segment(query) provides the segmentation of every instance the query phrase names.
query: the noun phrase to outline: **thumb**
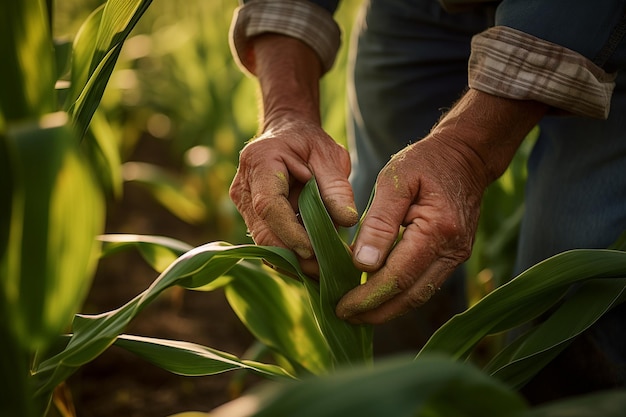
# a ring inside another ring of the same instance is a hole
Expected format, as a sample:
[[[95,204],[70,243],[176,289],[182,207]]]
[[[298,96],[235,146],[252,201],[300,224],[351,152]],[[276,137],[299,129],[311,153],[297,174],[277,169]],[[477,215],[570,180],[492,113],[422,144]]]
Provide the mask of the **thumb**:
[[[375,271],[381,268],[385,261],[398,236],[400,228],[410,204],[410,200],[405,192],[399,192],[394,185],[388,186],[379,178],[371,205],[364,218],[354,244],[353,251],[354,264],[361,270],[369,272]]]

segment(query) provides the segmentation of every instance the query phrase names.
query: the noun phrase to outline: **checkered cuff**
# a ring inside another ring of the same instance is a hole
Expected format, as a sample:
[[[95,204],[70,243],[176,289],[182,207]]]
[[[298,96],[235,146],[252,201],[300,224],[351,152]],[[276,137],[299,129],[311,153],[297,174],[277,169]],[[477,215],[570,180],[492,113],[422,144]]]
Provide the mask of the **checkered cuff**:
[[[542,102],[567,113],[603,119],[608,118],[611,97],[614,86],[615,74],[608,74],[583,56],[571,50],[508,27],[497,26],[475,36],[472,41],[472,51],[469,63],[469,87],[501,97]]]
[[[339,27],[328,11],[308,1],[296,0],[252,0],[236,10],[231,28],[230,41],[233,55],[243,69],[250,71],[248,60],[249,52],[249,38],[264,33],[276,33],[291,36],[304,42],[312,48],[319,56],[325,72],[332,68],[341,40],[341,33]]]

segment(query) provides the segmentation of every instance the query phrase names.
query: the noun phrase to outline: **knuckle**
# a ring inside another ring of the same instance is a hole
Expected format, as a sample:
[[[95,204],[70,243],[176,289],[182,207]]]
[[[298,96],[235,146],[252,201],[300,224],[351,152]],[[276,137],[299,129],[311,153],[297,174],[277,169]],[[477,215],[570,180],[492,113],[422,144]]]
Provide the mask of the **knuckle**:
[[[253,209],[258,216],[262,219],[267,219],[271,214],[276,204],[276,198],[268,195],[258,194],[252,197],[252,205]]]
[[[409,294],[408,303],[411,309],[414,309],[420,307],[428,302],[437,291],[437,287],[432,283],[428,283],[425,285],[420,285],[413,288]]]
[[[368,233],[375,238],[380,238],[386,240],[394,240],[398,233],[399,228],[392,223],[388,217],[380,215],[376,213],[370,213],[367,217],[365,221],[366,225],[368,229]]]
[[[229,196],[233,202],[237,203],[242,200],[245,193],[246,188],[243,182],[238,175],[236,176],[230,186],[229,191]]]

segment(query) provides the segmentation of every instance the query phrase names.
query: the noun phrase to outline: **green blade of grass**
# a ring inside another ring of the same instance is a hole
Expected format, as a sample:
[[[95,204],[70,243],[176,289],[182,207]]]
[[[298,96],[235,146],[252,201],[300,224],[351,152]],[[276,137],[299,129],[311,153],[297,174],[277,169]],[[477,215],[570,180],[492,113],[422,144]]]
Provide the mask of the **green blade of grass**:
[[[320,269],[320,326],[328,342],[337,364],[361,364],[371,361],[372,355],[372,327],[368,325],[355,326],[339,319],[335,313],[336,306],[341,297],[347,292],[360,284],[361,272],[354,266],[350,252],[348,248],[339,235],[322,201],[314,178],[306,184],[299,198],[299,206],[303,221],[309,235]]]

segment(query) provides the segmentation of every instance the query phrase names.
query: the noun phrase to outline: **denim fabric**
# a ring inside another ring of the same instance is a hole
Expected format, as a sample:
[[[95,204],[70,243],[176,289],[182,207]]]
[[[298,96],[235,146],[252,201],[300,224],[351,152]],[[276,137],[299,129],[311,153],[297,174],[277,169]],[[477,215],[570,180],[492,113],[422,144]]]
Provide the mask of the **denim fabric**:
[[[626,66],[626,44],[623,39],[626,32],[626,0],[602,0],[588,1],[552,0],[548,2],[544,0],[505,0],[499,5],[496,17],[496,24],[510,27],[568,48],[577,52],[591,60],[608,72],[613,72]]]
[[[351,61],[352,84],[348,87],[351,122],[349,135],[353,162],[352,181],[359,211],[365,207],[378,172],[393,154],[411,142],[424,137],[446,109],[450,108],[466,89],[471,37],[494,24],[507,24],[536,36],[564,44],[588,57],[609,71],[624,67],[624,39],[620,37],[624,15],[623,2],[593,2],[506,0],[497,7],[479,7],[468,12],[451,14],[444,12],[437,1],[372,0],[364,8],[354,34]],[[546,117],[540,124],[541,132],[529,162],[529,176],[526,194],[526,210],[521,232],[517,272],[563,250],[575,248],[600,248],[610,245],[626,227],[626,76],[618,76],[609,119],[605,121],[574,117]],[[580,350],[575,344],[562,358],[576,358],[591,346],[609,373],[589,376],[583,368],[578,374],[562,374],[601,381],[588,390],[614,385],[623,385],[626,378],[626,306],[615,309],[581,339],[585,342]],[[427,333],[433,329],[423,324],[423,316],[432,312],[419,310],[405,322],[416,326],[416,332]],[[583,4],[601,8],[614,3],[614,11],[582,9]],[[462,280],[457,277],[448,287],[458,295]],[[566,361],[562,367],[576,369],[577,364]],[[551,375],[559,375],[563,368],[557,367]],[[532,386],[541,387],[541,380],[536,380]],[[554,397],[568,394],[560,391]],[[600,365],[588,372],[598,371]]]

